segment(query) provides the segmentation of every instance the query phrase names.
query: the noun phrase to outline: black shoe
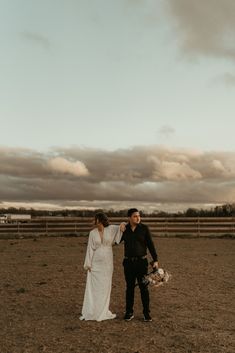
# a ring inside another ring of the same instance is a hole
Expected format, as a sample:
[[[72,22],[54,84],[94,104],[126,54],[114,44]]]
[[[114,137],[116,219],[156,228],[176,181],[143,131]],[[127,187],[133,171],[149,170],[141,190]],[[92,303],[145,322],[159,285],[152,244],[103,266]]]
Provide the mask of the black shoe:
[[[131,321],[134,317],[133,313],[126,313],[124,317],[124,320],[127,321]]]
[[[144,321],[147,322],[151,322],[152,320],[152,319],[149,313],[145,313],[147,314],[144,314]]]

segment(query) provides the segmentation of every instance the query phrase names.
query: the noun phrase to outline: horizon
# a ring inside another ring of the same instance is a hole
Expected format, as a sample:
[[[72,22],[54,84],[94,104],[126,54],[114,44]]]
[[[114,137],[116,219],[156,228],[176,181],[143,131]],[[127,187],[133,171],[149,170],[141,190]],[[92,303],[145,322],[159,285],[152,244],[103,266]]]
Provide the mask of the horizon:
[[[117,213],[121,212],[129,210],[127,209],[129,208],[119,209],[111,209],[113,208],[107,209],[91,207],[85,208],[86,207],[80,208],[75,208],[77,207],[69,208],[36,208],[19,207],[9,206],[7,207],[0,207],[0,210],[9,210],[13,209],[17,211],[24,212],[28,213],[29,212],[47,212],[51,213],[64,212],[94,212],[100,210],[101,210],[106,213]],[[169,211],[160,209],[155,209],[149,210],[143,209],[139,209],[140,212],[145,215],[152,214],[162,213],[171,214],[178,214],[185,213],[190,210],[194,210],[200,212],[213,212],[217,209],[215,208],[222,209],[227,206],[229,206],[233,208],[235,207],[235,203],[231,204],[223,204],[211,205],[203,208],[197,207],[191,207],[191,206],[183,210],[173,210]]]

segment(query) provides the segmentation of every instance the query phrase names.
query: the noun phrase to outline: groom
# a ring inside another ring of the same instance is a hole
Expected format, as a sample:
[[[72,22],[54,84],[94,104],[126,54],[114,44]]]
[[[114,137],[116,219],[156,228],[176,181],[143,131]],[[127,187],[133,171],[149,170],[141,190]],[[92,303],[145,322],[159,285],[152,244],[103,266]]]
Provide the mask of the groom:
[[[124,241],[124,258],[123,262],[126,285],[126,312],[123,320],[129,321],[134,318],[133,310],[134,302],[134,295],[136,279],[138,283],[140,290],[143,309],[144,321],[148,322],[153,320],[150,315],[148,286],[143,283],[143,277],[147,274],[148,270],[147,249],[149,250],[153,260],[153,268],[158,268],[158,259],[156,250],[149,230],[147,226],[141,223],[140,214],[137,208],[130,208],[127,215],[129,221],[126,225],[126,228],[123,234],[121,241]]]

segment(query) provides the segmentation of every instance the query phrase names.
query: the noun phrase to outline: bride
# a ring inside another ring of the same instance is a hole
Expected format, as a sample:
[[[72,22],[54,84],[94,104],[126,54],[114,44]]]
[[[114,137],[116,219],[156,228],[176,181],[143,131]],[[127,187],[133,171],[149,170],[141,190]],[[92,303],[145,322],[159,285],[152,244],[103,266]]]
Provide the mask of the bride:
[[[117,315],[112,313],[109,309],[111,291],[113,268],[113,258],[112,245],[121,241],[122,233],[125,229],[125,223],[121,223],[120,225],[110,225],[108,218],[103,212],[100,212],[95,215],[95,223],[96,227],[90,232],[89,236],[84,265],[85,270],[87,270],[87,276],[85,292],[82,310],[82,314],[79,320],[93,320],[100,321],[110,319],[114,319]]]

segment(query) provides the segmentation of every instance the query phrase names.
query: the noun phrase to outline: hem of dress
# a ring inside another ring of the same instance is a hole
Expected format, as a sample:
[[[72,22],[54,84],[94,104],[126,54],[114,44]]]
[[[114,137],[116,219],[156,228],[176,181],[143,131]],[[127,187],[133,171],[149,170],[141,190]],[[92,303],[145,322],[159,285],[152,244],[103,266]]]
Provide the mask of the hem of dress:
[[[100,322],[102,321],[115,319],[117,316],[116,314],[112,314],[107,317],[101,319],[97,318],[86,318],[86,317],[82,315],[78,318],[82,321],[95,321]]]

